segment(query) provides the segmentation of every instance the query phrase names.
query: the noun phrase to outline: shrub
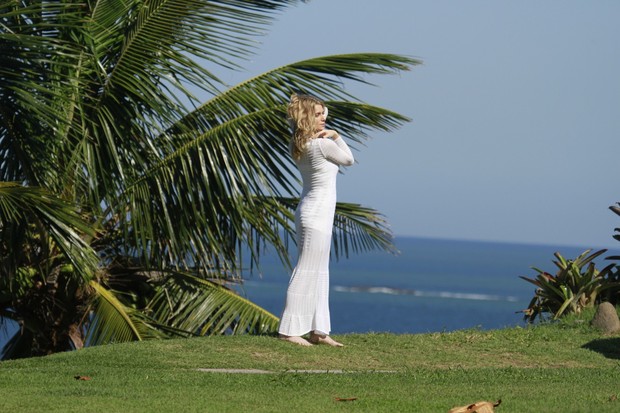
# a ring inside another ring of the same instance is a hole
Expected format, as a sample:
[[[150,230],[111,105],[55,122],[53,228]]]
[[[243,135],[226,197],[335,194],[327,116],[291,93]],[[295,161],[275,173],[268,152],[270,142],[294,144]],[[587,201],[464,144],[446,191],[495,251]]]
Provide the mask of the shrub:
[[[607,277],[610,282],[620,283],[620,264],[617,263],[620,261],[620,256],[616,255],[606,257],[606,260],[616,261],[611,268]],[[611,288],[606,291],[606,301],[608,301],[615,305],[620,304],[620,286],[615,288]],[[615,203],[617,204],[609,207],[616,215],[620,216],[620,203]],[[615,228],[613,238],[620,242],[620,228]]]
[[[554,276],[537,268],[533,268],[538,274],[537,278],[519,277],[537,286],[534,297],[530,302],[528,308],[522,311],[526,320],[532,322],[538,317],[543,318],[545,313],[551,313],[554,320],[566,313],[572,313],[579,314],[585,308],[592,307],[601,301],[601,297],[607,298],[608,292],[613,290],[617,292],[620,287],[617,277],[616,264],[611,264],[600,271],[596,269],[593,260],[608,251],[604,249],[593,253],[588,249],[573,260],[567,260],[559,253],[553,254],[557,259],[552,262],[559,268]]]

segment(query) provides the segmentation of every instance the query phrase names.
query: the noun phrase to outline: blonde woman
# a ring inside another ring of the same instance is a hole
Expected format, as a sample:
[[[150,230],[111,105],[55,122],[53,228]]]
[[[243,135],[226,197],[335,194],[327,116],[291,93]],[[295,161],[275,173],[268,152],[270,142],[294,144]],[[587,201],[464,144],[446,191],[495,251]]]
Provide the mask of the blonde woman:
[[[298,260],[291,276],[287,292],[286,301],[279,328],[279,338],[305,347],[314,344],[326,344],[338,347],[344,346],[329,336],[331,327],[328,301],[329,297],[329,259],[336,199],[336,179],[340,166],[351,166],[354,161],[353,155],[345,142],[335,130],[329,130],[324,127],[328,110],[323,102],[315,97],[303,95],[293,95],[288,106],[288,119],[292,129],[291,154],[302,176],[303,186],[298,207],[295,213],[296,234],[298,251]],[[308,339],[301,337],[309,334]]]

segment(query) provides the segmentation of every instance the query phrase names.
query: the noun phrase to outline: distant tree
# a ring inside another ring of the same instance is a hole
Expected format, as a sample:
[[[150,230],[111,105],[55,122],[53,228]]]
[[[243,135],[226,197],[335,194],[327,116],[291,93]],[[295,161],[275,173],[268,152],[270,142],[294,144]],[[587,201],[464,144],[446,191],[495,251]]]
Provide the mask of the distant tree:
[[[287,152],[286,102],[292,92],[301,91],[319,96],[329,102],[333,126],[359,143],[373,130],[392,130],[408,120],[402,115],[363,103],[347,94],[340,79],[364,82],[363,75],[408,70],[419,61],[398,55],[375,53],[319,57],[280,67],[229,88],[215,75],[215,69],[236,70],[254,51],[254,40],[279,11],[297,2],[280,0],[230,1],[67,0],[63,1],[0,1],[0,323],[15,319],[21,328],[3,349],[3,358],[26,357],[105,343],[191,335],[274,332],[278,318],[236,294],[229,283],[239,281],[243,262],[255,264],[268,244],[286,261],[298,180]],[[370,208],[340,203],[336,209],[335,255],[391,246],[390,235],[380,214]],[[209,100],[200,103],[193,93],[198,91]]]

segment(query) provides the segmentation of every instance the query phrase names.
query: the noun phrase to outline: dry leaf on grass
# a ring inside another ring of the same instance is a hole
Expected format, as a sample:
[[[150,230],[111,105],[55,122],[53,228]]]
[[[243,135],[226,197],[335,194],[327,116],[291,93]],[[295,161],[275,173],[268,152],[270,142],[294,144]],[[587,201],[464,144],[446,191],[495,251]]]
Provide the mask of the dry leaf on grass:
[[[90,378],[92,377],[87,376],[85,376],[77,375],[73,377],[77,380],[87,381],[92,379]]]
[[[356,397],[344,398],[336,397],[335,400],[338,401],[353,401],[358,399]]]
[[[469,405],[451,408],[448,413],[493,413],[495,412],[494,408],[498,406],[501,402],[501,399],[496,402],[480,401]]]

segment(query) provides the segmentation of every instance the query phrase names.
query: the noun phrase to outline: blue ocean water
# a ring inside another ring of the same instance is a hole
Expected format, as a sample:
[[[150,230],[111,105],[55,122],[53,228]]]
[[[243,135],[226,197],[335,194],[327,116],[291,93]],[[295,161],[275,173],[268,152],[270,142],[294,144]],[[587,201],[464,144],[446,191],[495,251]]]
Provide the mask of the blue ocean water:
[[[524,324],[520,311],[526,308],[534,293],[535,287],[518,276],[536,277],[536,273],[531,266],[555,273],[554,253],[559,252],[567,259],[574,258],[587,249],[575,247],[482,242],[400,237],[395,240],[399,256],[377,251],[352,256],[330,265],[330,303],[333,334],[374,332],[415,333],[450,331],[469,328],[493,329]],[[283,308],[290,273],[272,253],[261,258],[260,273],[250,274],[239,292],[278,317]],[[0,331],[0,347],[5,343],[8,333],[14,331],[15,326],[8,322]],[[602,268],[609,263],[599,257],[596,268]],[[620,254],[620,250],[610,250],[601,257]]]
[[[555,274],[554,253],[558,252],[568,259],[573,259],[588,248],[542,245],[519,244],[399,237],[394,241],[401,254],[395,256],[379,251],[353,256],[330,265],[330,305],[333,333],[356,333],[373,332],[416,333],[450,331],[468,328],[493,329],[524,324],[522,310],[527,307],[534,294],[535,286],[523,280],[519,276],[536,277],[533,266]],[[274,257],[267,256],[261,263],[261,274],[250,276],[244,285],[242,294],[279,317],[283,308],[289,273]],[[602,268],[609,263],[599,257],[596,268]],[[611,250],[601,257],[619,253]]]

